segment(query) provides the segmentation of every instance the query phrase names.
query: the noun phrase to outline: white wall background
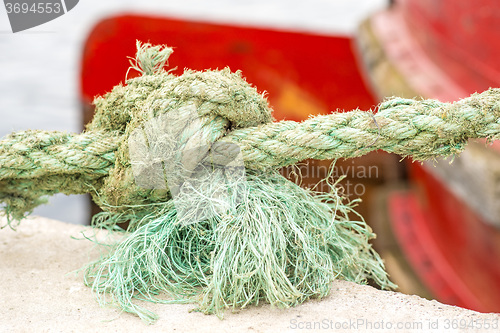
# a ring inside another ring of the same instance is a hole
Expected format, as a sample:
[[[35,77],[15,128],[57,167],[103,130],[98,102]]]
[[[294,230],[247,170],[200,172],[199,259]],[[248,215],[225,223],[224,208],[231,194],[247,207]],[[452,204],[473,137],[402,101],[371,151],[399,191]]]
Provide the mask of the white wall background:
[[[352,34],[361,20],[375,11],[386,7],[388,0],[244,0],[240,1],[222,0],[207,1],[203,0],[80,0],[77,6],[65,15],[45,24],[26,31],[12,34],[5,8],[0,3],[0,138],[11,132],[29,129],[39,129],[78,132],[81,126],[81,112],[79,102],[78,87],[79,64],[82,46],[87,34],[94,24],[104,17],[126,11],[130,11],[213,22],[313,32],[324,34],[345,35]],[[50,200],[50,204],[36,209],[35,214],[53,218],[72,223],[84,224],[88,219],[88,208],[82,196],[56,195]]]

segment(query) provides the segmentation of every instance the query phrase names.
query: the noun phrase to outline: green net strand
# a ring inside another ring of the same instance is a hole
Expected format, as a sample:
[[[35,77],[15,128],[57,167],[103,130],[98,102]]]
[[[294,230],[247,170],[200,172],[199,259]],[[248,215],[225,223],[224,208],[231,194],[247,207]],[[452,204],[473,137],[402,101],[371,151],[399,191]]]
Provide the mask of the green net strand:
[[[296,305],[310,298],[320,298],[328,295],[332,281],[338,278],[361,283],[372,280],[384,288],[395,287],[388,279],[379,256],[372,248],[368,241],[375,236],[362,219],[355,221],[348,219],[354,203],[346,203],[333,186],[330,193],[315,193],[305,190],[281,176],[276,170],[263,175],[249,173],[243,194],[246,198],[238,204],[230,205],[230,210],[213,216],[205,221],[187,226],[176,222],[176,209],[171,200],[160,207],[151,207],[151,215],[139,222],[125,235],[125,239],[114,246],[108,254],[88,267],[85,275],[86,283],[96,291],[99,302],[103,304],[115,304],[124,310],[138,315],[147,322],[153,322],[157,317],[145,308],[134,303],[133,298],[158,302],[197,302],[197,310],[222,316],[224,309],[230,308],[235,309],[265,302],[277,307],[285,308]],[[108,226],[111,222],[104,219],[103,223]]]

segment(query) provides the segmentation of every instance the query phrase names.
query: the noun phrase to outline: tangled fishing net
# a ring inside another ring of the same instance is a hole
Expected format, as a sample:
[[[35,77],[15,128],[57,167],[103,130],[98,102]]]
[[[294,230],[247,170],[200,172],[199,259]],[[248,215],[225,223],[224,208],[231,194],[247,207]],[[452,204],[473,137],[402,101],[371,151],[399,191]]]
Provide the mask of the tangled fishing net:
[[[104,211],[93,217],[93,225],[124,235],[119,241],[105,244],[110,250],[85,269],[85,282],[95,291],[100,304],[113,304],[152,323],[156,315],[133,300],[138,299],[162,303],[195,302],[199,311],[221,315],[226,308],[241,308],[262,302],[281,307],[293,306],[311,298],[320,298],[329,294],[332,280],[341,279],[362,283],[372,280],[383,288],[392,288],[381,259],[368,242],[374,235],[362,218],[352,221],[354,202],[348,203],[331,183],[330,193],[317,193],[302,188],[281,176],[277,169],[308,158],[320,159],[358,156],[379,149],[421,159],[458,153],[465,147],[468,137],[498,138],[500,130],[499,90],[493,89],[452,104],[394,98],[382,103],[377,114],[355,111],[312,118],[304,122],[274,122],[266,99],[239,74],[224,70],[198,72],[187,70],[178,77],[163,68],[173,50],[167,47],[138,44],[138,51],[131,67],[142,74],[115,87],[106,95],[95,100],[96,114],[86,131],[79,135],[54,132],[32,131],[12,134],[0,142],[0,201],[12,227],[49,195],[59,192],[70,194],[91,193],[94,200]],[[118,227],[124,222],[128,223],[127,231]]]

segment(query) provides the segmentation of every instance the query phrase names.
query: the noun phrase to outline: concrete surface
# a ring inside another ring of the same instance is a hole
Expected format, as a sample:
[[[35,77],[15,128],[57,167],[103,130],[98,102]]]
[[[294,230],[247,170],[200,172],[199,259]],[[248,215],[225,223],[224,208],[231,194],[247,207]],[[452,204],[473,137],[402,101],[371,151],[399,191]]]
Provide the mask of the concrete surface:
[[[189,311],[194,305],[172,305],[146,304],[148,308],[159,314],[160,318],[156,324],[149,326],[136,317],[113,308],[100,308],[89,289],[83,285],[82,276],[73,272],[97,257],[98,252],[90,241],[72,239],[81,237],[81,231],[90,229],[43,218],[31,218],[22,222],[17,231],[6,228],[0,230],[0,332],[151,332],[155,331],[174,332],[311,332],[319,331],[370,332],[499,332],[500,314],[483,314],[395,292],[380,291],[368,286],[362,286],[343,281],[336,281],[333,285],[331,295],[321,300],[312,300],[294,308],[282,310],[265,305],[251,308],[234,313],[227,312],[224,319]]]

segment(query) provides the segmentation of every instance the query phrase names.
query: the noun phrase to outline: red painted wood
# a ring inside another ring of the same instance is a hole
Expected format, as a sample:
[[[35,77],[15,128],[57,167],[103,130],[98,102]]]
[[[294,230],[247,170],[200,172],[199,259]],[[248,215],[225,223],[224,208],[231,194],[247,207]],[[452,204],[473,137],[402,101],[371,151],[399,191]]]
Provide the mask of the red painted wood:
[[[391,61],[402,74],[416,92],[427,98],[434,98],[446,101],[454,101],[490,87],[500,87],[500,2],[493,0],[397,0],[392,8],[373,17],[374,32],[382,43]],[[394,197],[391,204],[392,218],[395,233],[413,266],[437,298],[445,302],[485,312],[500,312],[500,230],[483,221],[476,212],[458,198],[429,172],[417,164],[409,164],[410,177],[419,190],[420,202],[414,197]],[[496,142],[490,147],[496,151],[500,151]]]
[[[440,67],[448,76],[461,85],[468,94],[477,91],[482,91],[492,87],[500,87],[500,26],[500,2],[496,0],[398,0],[397,4],[414,37],[418,41],[432,61]]]
[[[412,176],[421,191],[417,193],[395,193],[390,197],[389,208],[392,226],[397,239],[403,251],[418,275],[438,299],[442,302],[467,308],[482,312],[500,312],[500,262],[495,259],[500,258],[500,233],[493,227],[484,223],[466,204],[458,199],[440,182],[420,167],[411,166]]]

